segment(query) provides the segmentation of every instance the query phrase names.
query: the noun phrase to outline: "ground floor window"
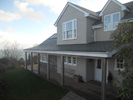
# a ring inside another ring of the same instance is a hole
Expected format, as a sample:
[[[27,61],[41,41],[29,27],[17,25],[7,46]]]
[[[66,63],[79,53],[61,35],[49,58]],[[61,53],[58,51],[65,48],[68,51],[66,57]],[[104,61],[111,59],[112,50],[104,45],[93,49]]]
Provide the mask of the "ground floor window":
[[[124,60],[122,59],[115,59],[115,70],[124,70]]]
[[[41,54],[40,57],[40,62],[47,63],[47,55],[45,54]]]
[[[65,56],[64,59],[64,63],[70,65],[76,66],[77,64],[77,58],[72,56]]]

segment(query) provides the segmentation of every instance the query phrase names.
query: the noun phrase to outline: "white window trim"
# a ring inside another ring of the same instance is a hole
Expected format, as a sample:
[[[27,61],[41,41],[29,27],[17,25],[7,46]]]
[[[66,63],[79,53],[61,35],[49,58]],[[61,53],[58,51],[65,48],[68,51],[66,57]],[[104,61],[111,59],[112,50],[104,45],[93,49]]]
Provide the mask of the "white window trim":
[[[118,13],[119,15],[119,20],[118,24],[120,21],[121,16],[120,12],[116,12],[116,13],[109,14],[104,16],[104,31],[112,31],[117,29],[115,28],[113,28],[113,15]],[[109,30],[105,29],[105,17],[107,16],[111,16],[111,29],[107,29]]]
[[[69,40],[77,39],[77,19],[73,19],[73,20],[65,21],[67,22],[62,23],[62,40]],[[72,38],[67,38],[66,29],[66,23],[70,23],[68,22],[72,22]],[[76,21],[76,37],[74,37],[74,20]],[[65,39],[64,38],[63,28],[63,24],[65,24]]]
[[[73,56],[65,56],[66,58],[66,62],[64,62],[64,64],[73,66],[77,66],[77,57]],[[71,63],[68,63],[68,57],[71,57]],[[75,57],[76,63],[75,65],[73,62],[73,57]]]
[[[46,56],[46,58],[48,56],[45,54],[41,54],[40,57],[40,62],[44,63],[48,63],[47,62],[47,58],[46,59],[45,61],[44,59],[43,61],[42,56]]]
[[[117,68],[117,58],[115,58],[115,65],[114,70],[119,71],[117,70],[124,71],[125,70],[124,66],[123,68]],[[124,65],[124,61],[123,59],[123,63]]]

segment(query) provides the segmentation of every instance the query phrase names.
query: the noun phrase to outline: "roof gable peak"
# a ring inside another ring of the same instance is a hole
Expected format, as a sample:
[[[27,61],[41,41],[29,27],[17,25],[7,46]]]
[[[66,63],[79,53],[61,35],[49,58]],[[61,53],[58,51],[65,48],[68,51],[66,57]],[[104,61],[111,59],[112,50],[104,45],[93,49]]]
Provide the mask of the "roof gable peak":
[[[107,2],[101,11],[99,15],[100,16],[102,16],[105,9],[107,8],[111,1],[112,1],[118,5],[122,7],[121,8],[122,10],[126,10],[130,12],[130,10],[124,5],[118,1],[116,0],[108,0]]]
[[[74,8],[83,13],[85,17],[88,17],[89,16],[95,19],[99,19],[99,17],[91,14],[85,10],[84,9],[80,9],[82,8],[77,5],[77,6],[74,4],[69,2],[68,1],[66,5],[59,16],[54,24],[56,27],[58,23],[58,22],[66,10],[68,6],[70,6]]]

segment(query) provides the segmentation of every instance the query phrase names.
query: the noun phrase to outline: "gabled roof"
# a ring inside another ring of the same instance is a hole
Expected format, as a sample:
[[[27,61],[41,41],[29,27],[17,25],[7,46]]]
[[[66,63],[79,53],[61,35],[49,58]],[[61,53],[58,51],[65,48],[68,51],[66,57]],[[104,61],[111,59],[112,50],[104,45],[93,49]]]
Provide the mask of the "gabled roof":
[[[112,1],[120,6],[121,6],[122,10],[126,10],[130,12],[130,10],[124,5],[119,2],[120,1],[114,0],[108,0],[108,1],[103,8],[100,13],[99,16],[102,16],[103,13],[106,8],[107,8],[111,1]]]
[[[66,5],[59,16],[54,24],[56,27],[57,25],[57,24],[60,19],[66,10],[68,6],[70,6],[78,10],[83,13],[85,17],[89,17],[87,16],[94,18],[95,19],[99,19],[99,17],[97,13],[87,9],[79,6],[75,4],[69,2],[68,1]]]

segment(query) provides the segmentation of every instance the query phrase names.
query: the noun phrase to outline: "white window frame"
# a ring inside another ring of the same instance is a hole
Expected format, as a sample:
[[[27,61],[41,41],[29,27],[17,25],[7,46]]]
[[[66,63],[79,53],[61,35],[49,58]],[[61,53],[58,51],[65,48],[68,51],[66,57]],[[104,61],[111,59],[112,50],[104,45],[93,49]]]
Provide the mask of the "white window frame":
[[[77,19],[75,19],[62,23],[62,40],[68,40],[77,39]],[[72,22],[72,38],[67,38],[67,35],[66,24],[70,22]],[[74,21],[76,21],[76,37],[74,37]],[[65,31],[64,32],[63,28],[63,25],[65,25],[65,29],[64,27]]]
[[[119,14],[119,21],[120,21],[121,16],[120,18],[121,14],[120,16],[120,12],[116,12],[116,13],[109,14],[104,16],[104,31],[111,31],[116,29],[118,27],[114,28],[113,27],[113,15],[115,14]],[[105,26],[105,19],[107,16],[111,16],[111,29],[106,29]],[[118,22],[118,23],[119,23],[119,22]]]
[[[116,57],[115,59],[115,66],[114,70],[118,70],[116,71],[120,70],[121,71],[125,70],[124,66],[123,68],[117,68],[117,62],[118,64],[117,59]],[[124,59],[123,61],[123,66],[124,64]]]
[[[64,56],[64,58],[65,60],[66,58],[66,62],[64,59],[64,62],[64,64],[73,66],[77,66],[77,57],[73,56]],[[68,58],[71,57],[71,63],[68,62]],[[75,57],[75,61],[76,63],[73,62],[73,61]]]
[[[47,54],[41,54],[40,57],[40,62],[45,63],[47,63]],[[46,59],[43,59],[44,56]]]

